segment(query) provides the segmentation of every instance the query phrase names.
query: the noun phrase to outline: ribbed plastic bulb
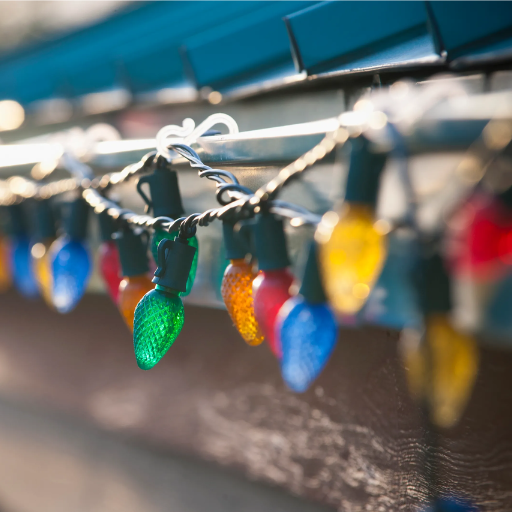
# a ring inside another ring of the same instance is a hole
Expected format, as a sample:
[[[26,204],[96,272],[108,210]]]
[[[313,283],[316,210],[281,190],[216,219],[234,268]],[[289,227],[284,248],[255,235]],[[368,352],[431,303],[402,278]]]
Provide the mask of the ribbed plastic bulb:
[[[54,240],[45,240],[34,244],[31,249],[31,252],[33,264],[33,269],[39,288],[41,294],[47,305],[52,308],[54,307],[52,295],[53,285],[53,281],[50,256],[50,247]]]
[[[272,351],[276,357],[280,358],[282,353],[279,338],[279,334],[276,330],[276,322],[277,316],[282,306],[290,297],[290,288],[294,280],[293,275],[289,272],[287,268],[276,270],[262,270],[253,281],[253,291],[255,316],[259,324]]]
[[[53,298],[53,279],[50,254],[50,248],[56,238],[55,218],[52,203],[48,200],[36,200],[33,204],[33,225],[31,253],[33,270],[39,287],[40,293],[48,306],[54,309]]]
[[[0,293],[3,293],[8,290],[11,284],[11,276],[10,253],[10,244],[7,237],[0,235]]]
[[[172,345],[182,329],[184,322],[184,309],[179,293],[185,291],[188,277],[196,250],[196,248],[188,244],[188,240],[179,237],[173,241],[166,239],[159,244],[157,258],[158,266],[153,279],[155,289],[146,294],[139,303],[135,311],[134,326],[134,350],[138,366],[144,370],[149,370],[158,363]]]
[[[276,327],[280,341],[282,351],[281,368],[283,379],[290,389],[296,392],[303,392],[307,390],[324,368],[332,353],[337,340],[337,326],[333,313],[327,304],[312,304],[299,295],[288,300],[280,310]]]
[[[253,290],[252,292],[253,281],[256,276],[252,265],[248,263],[243,259],[233,259],[224,272],[224,276],[221,287],[221,294],[229,314],[235,326],[245,341],[252,346],[261,344],[264,338],[254,313]]]
[[[78,240],[74,240],[64,235],[55,241],[51,246],[50,250],[51,266],[53,277],[53,286],[52,297],[53,303],[57,311],[61,313],[66,313],[74,309],[83,296],[86,290],[91,271],[91,260],[89,252],[82,241]]]
[[[121,272],[121,267],[119,253],[116,245],[114,241],[108,241],[102,243],[99,248],[99,266],[101,274],[107,290],[112,300],[116,303],[118,302],[120,284],[122,279]]]
[[[33,269],[31,255],[31,246],[29,238],[23,235],[16,235],[11,240],[11,264],[13,281],[16,288],[21,294],[28,298],[36,298],[39,294],[39,289]]]
[[[328,304],[319,273],[317,253],[317,246],[313,241],[309,248],[308,257],[304,271],[300,288],[297,296],[288,299],[280,310],[276,322],[276,332],[281,344],[282,353],[281,368],[283,379],[290,389],[297,392],[305,392],[322,371],[331,355],[337,340],[337,327],[334,315]]]
[[[69,210],[65,218],[64,227],[64,233],[50,246],[50,255],[53,280],[52,300],[57,311],[61,313],[67,313],[74,309],[85,293],[91,273],[92,266],[91,257],[85,241],[87,234],[89,207],[83,198],[79,197],[68,203]]]
[[[509,273],[512,260],[512,205],[506,204],[497,197],[480,190],[475,193],[464,203],[458,209],[449,220],[444,237],[448,263],[453,274],[459,278],[469,278],[475,282],[483,283],[496,281]]]
[[[30,231],[25,209],[23,204],[14,204],[6,208],[8,215],[8,232],[10,236],[10,245],[9,264],[11,271],[12,280],[16,289],[23,295],[28,298],[36,298],[39,294],[39,290],[32,266],[31,249],[31,243],[29,235]]]
[[[155,263],[158,263],[157,252],[159,243],[164,239],[168,239],[173,240],[178,235],[178,231],[169,232],[156,228],[151,238],[151,250]],[[182,296],[186,296],[191,292],[195,279],[197,273],[199,246],[196,236],[194,236],[189,239],[189,245],[195,248],[196,250],[192,264],[191,270],[188,278],[186,292],[179,294]]]
[[[155,287],[147,275],[140,275],[138,276],[131,276],[123,278],[119,286],[118,307],[126,324],[133,333],[134,327],[134,316],[137,305],[146,294]]]
[[[279,335],[276,329],[276,321],[279,311],[283,305],[290,297],[290,288],[295,279],[288,269],[290,262],[288,254],[283,221],[268,212],[265,212],[257,216],[255,223],[252,225],[253,247],[260,271],[258,275],[253,282],[253,295],[255,316],[269,346],[276,357],[281,358],[281,349]]]
[[[317,230],[315,238],[319,245],[319,258],[325,291],[332,305],[340,314],[353,314],[358,312],[366,301],[379,275],[386,256],[386,245],[387,223],[375,223],[373,208],[367,204],[345,204],[339,213],[331,212],[325,214]]]
[[[479,357],[477,345],[474,339],[454,329],[446,314],[430,314],[426,320],[425,340],[420,343],[420,336],[412,331],[405,331],[402,343],[402,351],[407,372],[408,383],[412,394],[421,400],[426,400],[429,406],[431,420],[436,426],[448,428],[456,424],[460,418],[470,397],[478,371]]]
[[[157,284],[157,288],[152,290],[144,296],[135,309],[134,328],[134,348],[137,364],[142,370],[148,370],[154,367],[162,358],[170,348],[181,331],[184,324],[184,310],[182,302],[177,293],[170,293],[158,288]]]

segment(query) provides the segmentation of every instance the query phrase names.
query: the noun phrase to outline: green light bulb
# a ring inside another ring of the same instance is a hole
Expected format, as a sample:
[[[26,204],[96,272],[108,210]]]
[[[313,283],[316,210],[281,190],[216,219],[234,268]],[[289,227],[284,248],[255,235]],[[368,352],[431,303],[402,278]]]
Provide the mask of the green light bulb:
[[[184,323],[184,308],[181,300],[177,292],[172,292],[157,286],[155,289],[147,293],[138,304],[135,311],[134,324],[134,351],[139,368],[146,370],[153,368],[164,356],[180,333]]]
[[[195,280],[198,262],[198,241],[195,235],[194,237],[188,239],[188,244],[196,249],[196,250],[187,282],[185,292],[180,293],[181,296],[187,296],[191,291]],[[154,260],[158,264],[157,252],[160,241],[164,239],[168,239],[172,240],[178,235],[178,231],[168,232],[161,229],[155,229],[151,239],[151,250]]]

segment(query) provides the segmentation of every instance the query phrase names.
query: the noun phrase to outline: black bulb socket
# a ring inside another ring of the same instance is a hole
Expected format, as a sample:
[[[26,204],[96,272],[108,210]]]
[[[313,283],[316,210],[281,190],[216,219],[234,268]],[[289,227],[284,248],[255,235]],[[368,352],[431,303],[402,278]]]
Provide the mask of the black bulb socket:
[[[452,309],[451,290],[450,278],[446,270],[444,261],[439,253],[434,253],[423,256],[419,263],[420,267],[415,274],[418,281],[419,294],[423,311],[425,315],[441,313],[448,313]]]
[[[35,221],[35,239],[38,241],[55,238],[56,236],[56,223],[54,211],[51,201],[47,198],[42,200],[36,200],[34,205]]]
[[[98,214],[98,220],[100,232],[100,237],[102,242],[110,242],[113,238],[113,234],[117,231],[116,226],[116,222],[114,218],[108,214],[106,210],[105,210]]]
[[[140,178],[137,184],[137,190],[146,204],[148,212],[150,209],[155,217],[168,217],[176,219],[184,215],[184,211],[179,186],[177,172],[169,168],[167,163],[162,156],[157,161],[155,169],[153,173]],[[141,187],[147,183],[149,185],[150,195],[150,199]]]
[[[362,135],[353,139],[352,138],[348,173],[345,192],[345,201],[355,203],[367,204],[375,208],[377,201],[382,171],[386,162],[387,154],[373,151],[370,142],[367,138]]]
[[[152,282],[166,290],[177,292],[185,292],[188,279],[196,251],[195,247],[189,245],[187,240],[176,236],[175,240],[164,239],[159,243],[157,255],[158,267],[154,275]]]
[[[227,221],[223,221],[223,236],[225,248],[226,258],[231,260],[238,259],[244,259],[250,251],[250,226],[246,225],[241,226],[239,230],[235,231],[234,227],[234,223]]]
[[[82,198],[77,198],[68,204],[69,213],[64,223],[64,233],[74,240],[82,240],[86,238],[87,234],[88,220],[90,207],[86,201]]]
[[[258,262],[259,270],[275,270],[284,268],[290,265],[288,254],[283,221],[277,218],[270,213],[261,213],[257,218],[253,225],[254,241],[256,255]]]
[[[318,262],[317,250],[317,246],[315,242],[311,242],[309,249],[308,256],[300,289],[299,294],[303,296],[306,301],[312,304],[317,304],[326,303],[327,301],[320,274]]]
[[[142,232],[138,234],[128,227],[112,235],[115,240],[118,248],[120,258],[122,275],[128,277],[146,274],[149,270],[147,254],[147,238],[146,234]]]
[[[29,232],[29,228],[26,213],[24,208],[22,204],[15,204],[7,206],[8,218],[8,234],[11,236],[27,236]]]

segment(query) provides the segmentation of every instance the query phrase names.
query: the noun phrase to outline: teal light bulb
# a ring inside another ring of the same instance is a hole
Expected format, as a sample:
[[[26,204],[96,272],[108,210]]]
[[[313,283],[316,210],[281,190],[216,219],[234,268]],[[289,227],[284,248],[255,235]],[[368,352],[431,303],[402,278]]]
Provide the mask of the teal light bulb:
[[[154,367],[162,358],[170,348],[181,331],[184,324],[184,308],[178,293],[162,289],[158,286],[146,294],[136,306],[134,321],[134,348],[137,364],[142,370],[148,370]]]
[[[156,263],[158,264],[158,258],[157,256],[158,246],[163,239],[168,239],[173,240],[178,235],[178,231],[168,232],[159,228],[155,229],[151,239],[151,252]],[[198,262],[198,241],[195,235],[188,239],[188,244],[196,249],[196,250],[187,282],[186,291],[179,294],[182,296],[188,295],[191,291],[195,280]]]

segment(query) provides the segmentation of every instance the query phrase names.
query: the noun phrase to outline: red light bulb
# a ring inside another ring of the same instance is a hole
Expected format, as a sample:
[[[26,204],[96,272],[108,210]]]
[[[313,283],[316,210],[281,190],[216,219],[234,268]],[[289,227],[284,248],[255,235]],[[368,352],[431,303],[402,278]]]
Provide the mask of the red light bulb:
[[[512,210],[501,199],[479,191],[471,197],[451,218],[448,225],[446,245],[447,249],[447,258],[451,269],[457,277],[470,277],[481,282],[497,279],[509,272],[512,261]]]
[[[288,256],[283,221],[278,219],[266,211],[258,216],[253,228],[255,255],[259,266],[260,272],[253,282],[253,296],[255,317],[272,351],[280,359],[282,354],[281,345],[275,326],[278,313],[285,302],[291,297],[289,289],[293,283],[294,279],[288,268],[290,264]]]
[[[108,292],[113,301],[117,304],[119,293],[119,286],[122,280],[121,273],[121,267],[118,249],[114,241],[108,241],[102,243],[99,248],[99,265],[102,276]]]
[[[265,336],[266,340],[275,356],[281,359],[281,345],[276,333],[275,325],[277,316],[284,303],[291,297],[290,288],[294,280],[293,276],[287,268],[273,270],[262,270],[254,280],[253,285],[254,310],[255,316]]]

